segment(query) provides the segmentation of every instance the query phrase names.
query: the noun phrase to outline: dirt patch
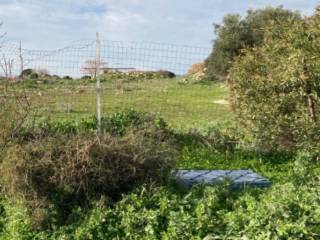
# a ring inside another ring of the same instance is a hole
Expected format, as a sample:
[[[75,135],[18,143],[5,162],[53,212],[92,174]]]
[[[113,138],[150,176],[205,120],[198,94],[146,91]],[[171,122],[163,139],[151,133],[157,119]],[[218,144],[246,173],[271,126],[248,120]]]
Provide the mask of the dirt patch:
[[[230,102],[224,99],[220,99],[222,100],[217,100],[213,101],[214,104],[227,105],[231,104],[229,103]]]

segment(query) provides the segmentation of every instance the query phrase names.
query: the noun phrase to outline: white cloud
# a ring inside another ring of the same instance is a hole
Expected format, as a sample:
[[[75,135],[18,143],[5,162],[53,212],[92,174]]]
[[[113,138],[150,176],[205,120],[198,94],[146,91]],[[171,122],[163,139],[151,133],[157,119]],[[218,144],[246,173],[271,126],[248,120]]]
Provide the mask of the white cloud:
[[[232,0],[110,0],[52,0],[48,1],[38,0],[0,0],[0,21],[4,21],[4,30],[8,33],[7,37],[11,39],[21,39],[26,47],[39,48],[58,48],[66,45],[71,41],[81,39],[94,38],[96,31],[100,31],[103,38],[118,40],[169,42],[180,44],[209,46],[213,36],[212,22],[220,23],[224,14],[237,12],[243,15],[248,8],[258,8],[268,5],[284,5],[284,7],[299,10],[306,14],[312,13],[314,7],[318,4],[317,0],[304,1],[300,0],[248,0],[244,1]]]
[[[146,19],[141,15],[134,13],[126,11],[119,11],[117,12],[107,12],[104,17],[103,20],[104,25],[103,25],[107,31],[113,30],[114,31],[120,32],[124,32],[128,30],[134,25],[140,25],[146,23]]]

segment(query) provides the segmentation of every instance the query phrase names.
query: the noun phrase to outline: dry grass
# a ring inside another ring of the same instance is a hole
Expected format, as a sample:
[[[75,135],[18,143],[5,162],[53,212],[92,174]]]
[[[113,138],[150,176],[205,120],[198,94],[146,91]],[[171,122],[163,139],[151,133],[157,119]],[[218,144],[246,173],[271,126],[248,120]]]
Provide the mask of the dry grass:
[[[0,165],[0,183],[2,192],[13,200],[23,198],[27,200],[34,210],[32,213],[36,226],[42,225],[46,220],[46,209],[52,202],[57,206],[61,205],[64,212],[69,208],[65,206],[86,205],[93,199],[98,199],[104,196],[112,199],[117,198],[123,193],[130,190],[138,184],[145,183],[150,181],[160,183],[165,180],[174,165],[175,151],[168,142],[159,140],[145,131],[131,131],[123,137],[116,137],[106,134],[99,137],[93,134],[64,136],[46,137],[29,142],[17,144],[7,149],[5,156]]]

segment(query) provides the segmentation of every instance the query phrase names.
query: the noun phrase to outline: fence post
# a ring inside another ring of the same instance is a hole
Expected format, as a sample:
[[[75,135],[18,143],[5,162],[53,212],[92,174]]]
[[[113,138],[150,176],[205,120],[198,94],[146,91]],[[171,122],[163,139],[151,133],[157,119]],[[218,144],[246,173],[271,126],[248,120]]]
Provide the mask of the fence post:
[[[23,78],[23,75],[22,75],[24,68],[23,58],[22,51],[22,43],[20,39],[19,46],[19,52],[20,66],[20,70],[21,78]]]
[[[97,31],[96,36],[96,105],[97,123],[97,131],[100,135],[101,131],[101,92],[100,73],[101,49],[101,44],[99,34]]]

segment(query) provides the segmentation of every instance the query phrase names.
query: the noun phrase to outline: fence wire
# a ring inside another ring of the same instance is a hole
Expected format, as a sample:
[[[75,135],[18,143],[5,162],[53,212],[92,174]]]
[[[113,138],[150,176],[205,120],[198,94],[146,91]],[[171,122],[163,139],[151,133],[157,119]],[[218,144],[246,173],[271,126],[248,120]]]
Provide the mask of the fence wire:
[[[101,76],[101,111],[103,116],[125,109],[131,109],[158,114],[170,122],[177,125],[190,127],[194,124],[206,124],[226,117],[226,106],[213,103],[218,98],[224,97],[224,90],[217,85],[181,84],[179,77],[186,74],[188,70],[193,64],[202,62],[209,56],[211,49],[199,47],[177,45],[145,42],[131,42],[102,40],[100,50],[101,60],[99,66],[103,72],[109,72],[114,73],[107,77]],[[2,70],[1,76],[9,75],[13,78],[21,75],[21,70],[31,69],[44,72],[52,78],[38,77],[32,81],[26,80],[24,84],[39,118],[46,117],[53,119],[68,119],[77,120],[96,115],[96,91],[95,80],[83,77],[89,75],[95,78],[96,70],[96,40],[77,41],[66,47],[54,51],[30,50],[20,47],[19,43],[5,42],[0,49],[0,65],[5,66],[8,62],[10,66],[9,74]],[[178,78],[151,78],[143,75],[143,72],[161,70],[168,71],[175,74]],[[60,80],[51,82],[53,76]]]
[[[210,49],[201,47],[187,46],[160,43],[144,42],[131,42],[103,40],[101,43],[101,59],[105,64],[106,68],[123,70],[150,71],[165,70],[173,72],[178,75],[185,75],[192,64],[203,61],[210,54]],[[94,60],[96,52],[95,40],[84,40],[75,42],[67,47],[55,50],[32,50],[24,49],[22,42],[21,54],[23,58],[23,68],[40,69],[45,69],[52,75],[65,76],[69,76],[74,78],[78,78],[86,74],[83,68],[87,67],[88,61]],[[7,59],[13,60],[12,73],[13,76],[19,76],[21,67],[19,44],[14,42],[5,42],[0,50],[1,58],[5,57]]]

